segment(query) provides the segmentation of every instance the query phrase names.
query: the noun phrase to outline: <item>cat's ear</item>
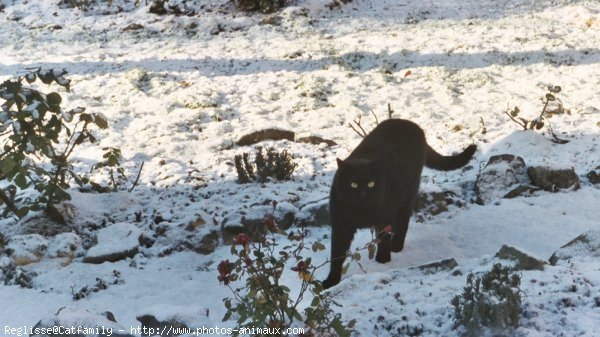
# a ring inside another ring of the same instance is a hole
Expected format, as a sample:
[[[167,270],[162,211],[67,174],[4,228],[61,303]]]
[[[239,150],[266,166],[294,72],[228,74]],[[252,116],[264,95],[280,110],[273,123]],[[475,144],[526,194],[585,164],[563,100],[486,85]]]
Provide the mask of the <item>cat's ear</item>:
[[[338,168],[341,168],[345,166],[345,162],[342,160],[338,158],[336,158]]]

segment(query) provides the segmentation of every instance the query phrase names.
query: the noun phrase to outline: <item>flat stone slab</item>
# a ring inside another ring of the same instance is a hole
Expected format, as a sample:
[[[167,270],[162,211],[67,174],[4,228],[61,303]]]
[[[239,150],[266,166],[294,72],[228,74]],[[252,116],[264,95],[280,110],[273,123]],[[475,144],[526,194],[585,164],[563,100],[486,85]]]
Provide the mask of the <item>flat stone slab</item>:
[[[138,252],[139,246],[139,238],[142,233],[141,230],[134,225],[127,223],[117,223],[101,229],[97,231],[96,240],[97,244],[89,249],[83,260],[84,263],[90,263],[99,264],[105,262],[115,262],[126,258],[135,256]]]
[[[291,131],[272,128],[274,129],[266,129],[253,132],[245,135],[240,138],[236,143],[237,145],[242,146],[246,146],[255,144],[263,141],[270,140],[285,140],[294,141],[295,133]]]
[[[501,259],[508,260],[512,260],[517,262],[514,268],[516,270],[544,270],[545,261],[536,258],[522,251],[515,247],[507,245],[503,245],[499,251],[497,252],[495,256]]]
[[[451,258],[429,263],[416,267],[412,267],[408,269],[417,269],[422,271],[426,274],[433,274],[442,271],[447,271],[452,269],[458,266],[457,262],[454,258]]]
[[[555,252],[552,255],[549,259],[550,265],[556,265],[561,260],[568,260],[577,257],[590,257],[595,258],[600,257],[600,230],[592,230],[582,234],[570,241]]]
[[[567,189],[571,188],[578,189],[580,186],[580,180],[573,168],[569,169],[556,169],[548,167],[537,166],[535,167],[529,167],[527,170],[528,175],[534,185],[551,192],[556,192],[560,189]]]

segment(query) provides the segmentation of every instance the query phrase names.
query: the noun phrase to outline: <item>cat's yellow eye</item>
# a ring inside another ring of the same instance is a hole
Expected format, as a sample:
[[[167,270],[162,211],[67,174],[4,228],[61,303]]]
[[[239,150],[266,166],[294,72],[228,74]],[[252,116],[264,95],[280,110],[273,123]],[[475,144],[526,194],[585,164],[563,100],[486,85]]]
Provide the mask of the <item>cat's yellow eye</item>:
[[[368,182],[368,185],[367,185],[369,188],[373,188],[375,186],[375,182],[373,181]]]
[[[358,184],[354,182],[351,182],[350,186],[354,189],[358,188]]]

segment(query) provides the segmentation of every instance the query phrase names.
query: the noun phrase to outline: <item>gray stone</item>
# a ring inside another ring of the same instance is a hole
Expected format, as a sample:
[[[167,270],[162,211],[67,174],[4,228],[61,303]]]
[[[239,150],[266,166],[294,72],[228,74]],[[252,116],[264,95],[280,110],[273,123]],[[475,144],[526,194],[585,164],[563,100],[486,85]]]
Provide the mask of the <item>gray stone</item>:
[[[526,166],[523,158],[510,154],[503,154],[490,157],[487,163],[478,176],[475,186],[475,190],[477,197],[477,203],[482,205],[501,198],[514,195],[513,191],[521,185],[529,184],[529,180],[526,173]]]
[[[28,270],[26,271],[16,265],[15,261],[11,258],[6,256],[0,256],[0,283],[7,285],[18,285],[24,288],[33,288],[33,280],[37,275],[36,271]]]
[[[287,202],[280,202],[273,208],[272,204],[256,205],[247,210],[237,212],[228,216],[222,221],[221,225],[223,240],[226,244],[230,244],[235,236],[240,233],[245,233],[254,238],[255,235],[266,231],[266,222],[269,217],[273,215],[278,229],[284,230],[289,228],[296,222],[296,215],[298,211],[297,207]]]
[[[249,234],[249,232],[245,226],[240,223],[236,225],[231,223],[232,222],[228,222],[226,226],[222,226],[222,232],[221,232],[224,245],[225,244],[231,244],[233,243],[233,239],[237,234],[244,233]],[[227,220],[229,219],[224,219]]]
[[[185,331],[190,330],[185,324],[180,322],[175,319],[171,319],[164,321],[159,321],[155,316],[148,314],[144,315],[138,316],[135,318],[141,323],[142,327],[142,336],[155,336],[159,334],[144,334],[143,331],[152,331],[165,332],[165,334],[160,334],[162,336],[172,337],[184,334]]]
[[[51,257],[64,258],[62,257],[73,258],[82,255],[84,252],[82,245],[82,240],[77,234],[73,233],[62,233],[53,237],[49,240],[49,244],[47,252],[47,256]]]
[[[530,196],[534,193],[543,189],[527,185],[520,185],[515,188],[503,196],[503,198],[510,199],[523,196]]]
[[[322,199],[322,200],[310,202],[311,203],[306,204],[300,208],[300,213],[298,221],[305,226],[312,227],[321,227],[330,225],[330,220],[329,203],[328,199]]]
[[[459,265],[458,264],[457,261],[453,258],[446,259],[426,264],[416,267],[408,268],[411,269],[417,269],[422,271],[426,274],[433,274],[442,271],[451,270]]]
[[[95,239],[96,244],[89,249],[83,260],[84,263],[89,263],[98,264],[106,262],[115,262],[126,258],[135,256],[138,252],[139,244],[139,239],[142,233],[140,229],[133,225],[128,223],[117,223],[101,229],[97,231]]]
[[[422,192],[418,194],[415,207],[415,211],[430,214],[434,216],[444,212],[448,211],[448,206],[453,204],[460,203],[460,201],[456,200],[456,193],[449,191],[442,192]]]
[[[600,184],[600,166],[599,166],[594,170],[590,171],[586,176],[590,182],[591,183],[595,185]]]
[[[219,242],[219,235],[218,231],[211,231],[207,234],[203,235],[194,233],[195,234],[189,234],[186,239],[176,245],[176,251],[190,250],[203,255],[208,255],[214,252]]]
[[[554,169],[547,167],[536,166],[538,167],[529,167],[527,171],[529,177],[534,185],[542,188],[545,190],[552,192],[556,192],[560,189],[567,189],[571,188],[578,189],[580,186],[580,180],[573,168],[569,169]]]
[[[291,131],[278,129],[266,129],[252,132],[243,136],[235,143],[239,146],[244,146],[251,145],[267,140],[285,140],[294,141],[295,133]]]
[[[301,143],[307,143],[315,145],[319,145],[322,143],[324,143],[329,147],[337,145],[335,141],[327,139],[322,138],[317,136],[308,136],[306,137],[301,137],[297,139],[296,138],[296,142]]]
[[[515,270],[544,270],[545,262],[530,255],[514,247],[506,245],[503,245],[499,251],[494,255],[498,258],[506,260],[511,260],[516,261]]]
[[[54,316],[42,319],[33,327],[31,337],[45,337],[58,336],[47,331],[54,327],[63,327],[60,336],[75,337],[134,337],[134,335],[127,333],[131,329],[120,326],[116,321],[114,315],[110,312],[105,312],[101,314],[93,313],[87,310],[66,308],[62,307]]]
[[[553,253],[549,259],[550,265],[556,265],[561,260],[568,260],[577,257],[600,257],[600,230],[592,230],[578,236],[561,247],[560,249]]]

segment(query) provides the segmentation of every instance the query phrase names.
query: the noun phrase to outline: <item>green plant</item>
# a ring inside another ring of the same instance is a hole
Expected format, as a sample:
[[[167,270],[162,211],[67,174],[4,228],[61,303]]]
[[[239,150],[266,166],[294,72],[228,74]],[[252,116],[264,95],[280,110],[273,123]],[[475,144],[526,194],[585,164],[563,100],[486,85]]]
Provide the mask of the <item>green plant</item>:
[[[475,277],[473,273],[469,273],[467,277],[467,283],[462,293],[454,297],[451,302],[455,309],[454,317],[455,327],[463,326],[466,330],[467,335],[474,336],[480,336],[483,327],[499,329],[514,328],[518,327],[521,311],[520,278],[518,274],[511,274],[511,267],[504,267],[499,263],[494,265],[491,271],[485,273],[480,277]]]
[[[74,170],[69,158],[76,146],[86,142],[95,143],[96,139],[89,128],[93,125],[105,130],[109,125],[104,115],[96,113],[86,113],[84,108],[79,107],[66,111],[61,107],[62,97],[57,91],[46,94],[22,83],[30,84],[39,79],[43,83],[49,85],[55,83],[70,91],[70,81],[64,77],[66,71],[58,72],[38,69],[14,80],[8,80],[0,84],[0,99],[4,100],[0,113],[0,140],[3,144],[0,156],[0,180],[10,183],[0,188],[0,204],[4,204],[8,210],[21,218],[31,210],[45,210],[48,215],[58,215],[54,205],[70,198],[69,194],[64,190],[68,188],[71,177],[79,185],[86,183]],[[26,190],[32,186],[40,193],[34,197],[20,197],[18,191]]]
[[[278,10],[286,5],[287,0],[237,0],[237,5],[238,9],[245,11],[259,11],[263,13],[272,13]]]
[[[109,147],[105,147],[101,149],[105,151],[103,155],[104,160],[93,165],[91,171],[100,169],[107,168],[110,181],[110,187],[111,188],[107,189],[96,183],[90,180],[91,187],[98,192],[116,191],[121,182],[127,180],[124,169],[121,165],[120,161],[122,157],[120,148]],[[115,179],[115,177],[118,173],[118,175]]]
[[[293,173],[297,165],[293,162],[294,157],[285,150],[278,152],[272,147],[268,148],[264,154],[261,147],[257,147],[255,155],[254,164],[250,163],[249,154],[245,153],[235,156],[234,161],[238,176],[238,183],[247,183],[256,180],[262,183],[266,182],[271,178],[281,181],[290,180]]]
[[[296,322],[303,322],[308,330],[304,335],[328,335],[349,336],[355,321],[344,324],[340,313],[335,314],[332,308],[333,300],[330,293],[324,293],[321,283],[315,279],[314,272],[329,262],[314,266],[311,258],[302,256],[307,247],[304,239],[307,233],[303,230],[288,235],[290,244],[279,248],[277,242],[277,234],[285,234],[277,228],[275,221],[271,213],[265,220],[263,228],[258,228],[253,235],[237,234],[230,251],[235,258],[233,262],[224,259],[218,266],[218,279],[231,290],[234,297],[223,299],[227,311],[222,321],[230,320],[235,314],[238,324],[243,328],[262,327],[266,326],[270,334],[279,334]],[[291,296],[290,288],[281,282],[281,276],[291,263],[291,270],[297,273],[302,282],[295,298]],[[304,309],[304,316],[299,309],[300,303],[309,294],[313,297],[309,306]],[[314,252],[325,249],[321,243],[315,242],[310,247]],[[232,288],[231,283],[245,278],[245,284],[238,288]],[[238,335],[240,331],[234,331],[234,335]],[[256,236],[256,241],[250,238]],[[264,335],[260,332],[255,335]]]
[[[547,86],[548,92],[541,99],[543,106],[541,113],[537,118],[529,120],[519,116],[521,111],[516,105],[513,109],[507,108],[504,112],[510,119],[519,125],[525,130],[540,130],[547,124],[549,132],[553,136],[552,141],[561,144],[569,143],[569,141],[558,137],[553,130],[550,123],[550,118],[555,115],[565,114],[570,114],[570,110],[565,108],[561,100],[556,96],[561,92],[562,88],[559,86]]]

